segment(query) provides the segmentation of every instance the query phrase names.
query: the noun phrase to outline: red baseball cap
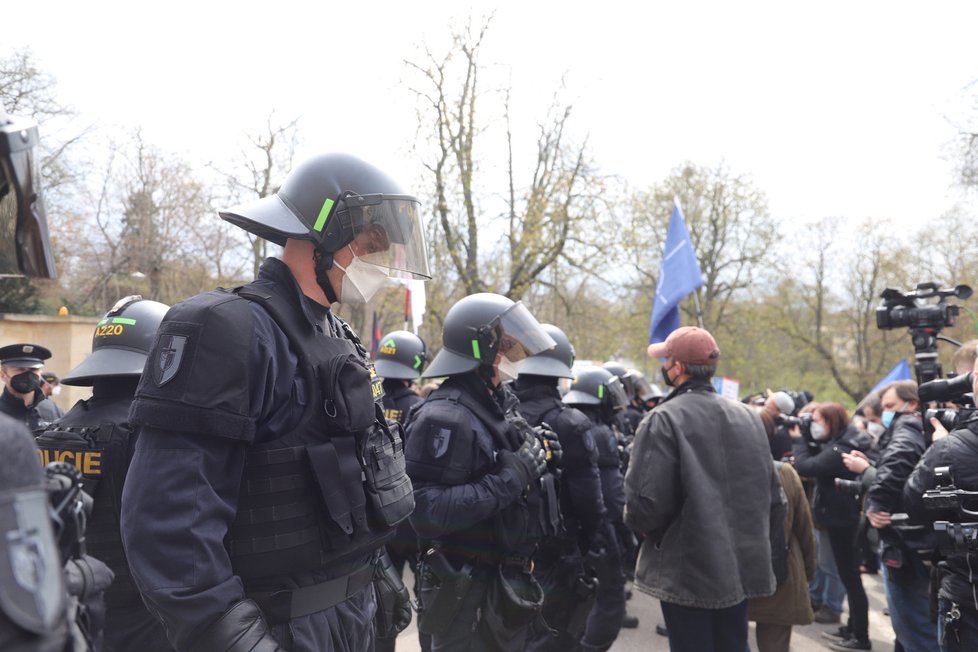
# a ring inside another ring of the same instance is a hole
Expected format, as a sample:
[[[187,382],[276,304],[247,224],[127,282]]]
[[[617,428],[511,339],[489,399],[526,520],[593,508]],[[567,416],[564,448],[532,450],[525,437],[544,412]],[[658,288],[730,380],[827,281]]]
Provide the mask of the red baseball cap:
[[[696,327],[689,326],[679,328],[672,332],[664,342],[650,344],[647,350],[649,357],[656,358],[663,358],[670,357],[681,363],[701,365],[716,365],[720,356],[720,350],[713,336],[706,330]]]

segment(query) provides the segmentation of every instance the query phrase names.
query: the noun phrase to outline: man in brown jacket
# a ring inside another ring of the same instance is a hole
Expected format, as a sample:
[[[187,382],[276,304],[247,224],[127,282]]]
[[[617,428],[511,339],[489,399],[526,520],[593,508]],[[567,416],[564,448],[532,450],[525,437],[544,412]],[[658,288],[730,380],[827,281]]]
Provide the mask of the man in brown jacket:
[[[747,599],[771,595],[775,589],[769,533],[771,500],[780,500],[779,479],[771,463],[767,438],[759,417],[748,406],[718,396],[711,383],[721,353],[711,333],[697,327],[684,327],[672,332],[665,342],[649,346],[649,357],[667,358],[662,371],[665,382],[676,389],[642,421],[634,441],[630,467],[625,480],[625,523],[643,537],[635,574],[636,588],[660,599],[672,652],[743,652],[747,647]]]

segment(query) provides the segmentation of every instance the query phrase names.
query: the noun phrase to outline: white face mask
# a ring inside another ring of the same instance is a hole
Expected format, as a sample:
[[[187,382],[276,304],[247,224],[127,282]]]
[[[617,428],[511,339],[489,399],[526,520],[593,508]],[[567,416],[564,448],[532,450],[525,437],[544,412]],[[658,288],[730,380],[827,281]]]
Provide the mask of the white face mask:
[[[365,304],[382,288],[389,282],[389,275],[385,269],[364,261],[354,254],[352,248],[348,245],[353,256],[349,265],[345,268],[337,262],[333,263],[344,272],[339,300],[339,302],[345,304]]]
[[[60,384],[53,387],[51,393],[54,396],[59,396],[61,393],[62,389],[60,385]]]
[[[497,366],[498,372],[499,372],[500,382],[507,382],[515,380],[519,374],[519,370],[521,362],[512,362],[503,356]]]
[[[821,441],[825,439],[827,435],[826,429],[819,423],[813,422],[810,427],[812,438],[816,441]]]

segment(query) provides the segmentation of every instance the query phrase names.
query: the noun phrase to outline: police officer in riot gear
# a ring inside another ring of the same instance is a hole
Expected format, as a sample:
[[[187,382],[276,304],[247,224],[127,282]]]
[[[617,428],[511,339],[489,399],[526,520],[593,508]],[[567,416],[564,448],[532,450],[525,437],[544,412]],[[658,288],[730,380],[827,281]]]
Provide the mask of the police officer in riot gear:
[[[413,508],[412,487],[404,471],[403,442],[382,416],[382,389],[358,337],[329,310],[334,302],[363,303],[395,274],[428,277],[423,228],[417,199],[406,195],[385,173],[353,156],[333,154],[314,157],[291,171],[278,193],[219,213],[223,219],[284,247],[283,257],[266,259],[255,282],[238,288],[201,294],[173,306],[162,323],[137,390],[129,420],[141,430],[123,494],[122,535],[132,574],[147,606],[161,618],[176,650],[250,650],[356,651],[374,648],[374,613],[380,608],[385,636],[404,628],[410,620],[410,597],[381,551],[385,542]]]
[[[427,349],[424,341],[418,336],[408,331],[399,330],[390,332],[381,338],[380,343],[374,364],[377,375],[383,379],[385,416],[390,421],[404,424],[410,409],[422,400],[413,387],[428,361]]]
[[[546,453],[536,432],[514,412],[507,413],[506,395],[499,384],[515,376],[517,363],[556,344],[524,306],[498,294],[482,293],[461,298],[446,314],[443,330],[443,347],[425,373],[429,377],[448,377],[412,414],[407,425],[407,468],[414,484],[416,508],[410,520],[422,541],[419,590],[419,630],[431,635],[434,652],[458,650],[523,650],[530,623],[538,617],[543,598],[542,591],[531,575],[529,559],[541,537],[555,532],[559,519],[553,476],[547,472]]]
[[[65,385],[92,387],[93,397],[78,402],[64,416],[36,437],[43,462],[70,462],[83,474],[84,489],[93,499],[92,513],[87,525],[86,540],[88,553],[107,564],[116,577],[105,594],[105,623],[104,642],[106,651],[133,649],[148,652],[173,650],[158,619],[147,611],[131,578],[120,535],[119,522],[123,486],[137,436],[128,422],[128,413],[139,379],[158,328],[169,306],[135,296],[121,298],[96,325],[92,341],[92,353],[61,380]]]
[[[0,399],[0,412],[23,423],[32,431],[49,424],[63,415],[62,410],[40,390],[43,384],[40,370],[52,354],[47,348],[34,344],[21,343],[0,347],[0,379],[5,384]]]
[[[557,385],[560,378],[573,379],[574,350],[565,333],[555,325],[543,324],[543,328],[557,343],[556,347],[530,357],[522,363],[514,387],[520,402],[519,410],[531,425],[549,424],[556,431],[563,452],[559,482],[563,529],[559,535],[543,542],[534,557],[534,573],[545,590],[544,619],[552,631],[536,630],[526,649],[536,651],[548,650],[561,651],[576,649],[594,602],[596,585],[592,574],[585,566],[583,557],[590,549],[602,549],[608,540],[605,517],[606,512],[598,468],[598,454],[589,419],[580,411],[562,403]]]
[[[59,552],[53,533],[44,476],[33,441],[23,424],[0,414],[0,502],[0,649],[12,652],[63,652],[69,639],[69,623],[68,604]]]
[[[582,650],[608,650],[618,635],[625,615],[625,578],[622,567],[623,546],[620,538],[626,529],[623,523],[624,493],[617,438],[614,428],[618,414],[626,407],[628,400],[619,378],[604,367],[591,366],[580,369],[563,401],[577,408],[589,418],[598,453],[598,463],[603,497],[609,522],[608,537],[603,550],[592,550],[589,557],[598,576],[599,584],[596,602],[588,620],[587,628],[581,643]]]
[[[422,402],[422,398],[418,395],[413,386],[428,362],[427,350],[424,340],[410,331],[396,330],[381,337],[374,363],[377,375],[383,379],[384,396],[383,403],[386,420],[403,426],[412,407]],[[406,562],[416,572],[415,562],[418,552],[417,535],[407,521],[398,526],[397,532],[386,546],[396,572],[401,577]],[[395,638],[377,638],[376,652],[394,651]],[[422,649],[430,649],[430,642],[421,634]]]

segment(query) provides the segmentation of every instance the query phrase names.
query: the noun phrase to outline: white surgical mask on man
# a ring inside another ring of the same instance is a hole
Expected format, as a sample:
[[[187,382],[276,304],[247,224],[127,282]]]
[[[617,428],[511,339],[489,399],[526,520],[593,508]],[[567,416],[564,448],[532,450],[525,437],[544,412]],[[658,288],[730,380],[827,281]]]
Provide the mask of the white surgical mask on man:
[[[389,282],[389,275],[385,269],[373,264],[365,262],[353,252],[352,246],[348,245],[353,256],[348,266],[344,268],[338,261],[333,263],[344,272],[339,300],[342,304],[365,304],[382,288]]]

